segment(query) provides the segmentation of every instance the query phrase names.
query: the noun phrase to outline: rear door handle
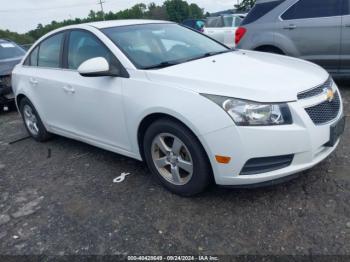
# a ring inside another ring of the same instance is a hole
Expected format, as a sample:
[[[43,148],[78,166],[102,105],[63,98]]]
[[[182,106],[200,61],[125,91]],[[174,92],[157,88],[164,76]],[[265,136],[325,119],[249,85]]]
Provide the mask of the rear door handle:
[[[70,86],[64,86],[63,89],[66,93],[69,93],[74,94],[75,93],[75,89]]]
[[[38,85],[38,81],[34,78],[30,78],[30,80],[29,81],[32,86],[34,86]]]
[[[291,25],[288,25],[284,27],[283,28],[283,29],[292,30],[296,29],[297,27],[297,26],[293,24],[289,24]]]

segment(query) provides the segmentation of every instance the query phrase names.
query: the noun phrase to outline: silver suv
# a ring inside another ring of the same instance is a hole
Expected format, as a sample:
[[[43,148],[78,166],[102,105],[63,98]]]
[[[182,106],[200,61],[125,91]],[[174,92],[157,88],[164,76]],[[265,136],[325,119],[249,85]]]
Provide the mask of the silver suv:
[[[238,48],[283,54],[309,60],[322,66],[335,76],[350,76],[350,0],[257,0],[256,4],[251,11],[243,21],[240,28],[236,32],[236,42]]]

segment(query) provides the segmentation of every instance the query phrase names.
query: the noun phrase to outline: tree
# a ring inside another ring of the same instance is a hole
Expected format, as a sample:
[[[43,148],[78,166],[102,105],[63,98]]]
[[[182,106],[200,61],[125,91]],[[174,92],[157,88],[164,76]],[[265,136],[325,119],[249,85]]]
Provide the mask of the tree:
[[[86,18],[78,18],[61,21],[53,21],[49,24],[45,25],[39,24],[36,29],[32,30],[25,34],[18,34],[8,31],[0,31],[0,36],[4,38],[8,38],[21,43],[28,43],[33,42],[50,31],[65,26],[96,21],[100,21],[104,18],[107,20],[128,19],[146,19],[169,20],[177,22],[181,22],[186,19],[191,18],[203,18],[209,14],[204,15],[204,10],[195,4],[189,4],[183,0],[166,0],[161,6],[151,2],[148,6],[142,3],[137,4],[128,9],[115,12],[111,11],[105,14],[104,17],[102,11],[90,11]]]
[[[19,44],[29,44],[34,42],[34,39],[30,36],[26,34],[20,34],[13,32],[12,32],[8,30],[0,30],[0,38],[3,39],[7,39],[15,42]]]
[[[160,6],[158,6],[154,3],[150,3],[148,6],[147,18],[149,19],[162,20],[167,20],[169,19],[167,11],[165,6],[164,5]]]
[[[189,10],[189,6],[187,2],[182,0],[168,0],[164,2],[164,4],[170,20],[175,22],[179,22],[179,23],[188,18],[189,18],[190,11]]]
[[[193,3],[189,5],[189,17],[192,18],[196,19],[200,19],[204,17],[204,10],[201,8],[196,4]]]
[[[251,9],[255,4],[256,0],[244,0],[238,5],[236,5],[237,11],[247,11]]]

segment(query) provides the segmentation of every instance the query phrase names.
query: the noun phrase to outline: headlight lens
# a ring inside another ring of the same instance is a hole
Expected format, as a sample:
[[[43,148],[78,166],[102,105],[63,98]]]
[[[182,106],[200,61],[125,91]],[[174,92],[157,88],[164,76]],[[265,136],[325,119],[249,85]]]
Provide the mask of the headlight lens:
[[[268,104],[255,102],[233,98],[226,97],[213,95],[201,94],[211,100],[217,104],[221,107],[227,112],[237,125],[242,126],[262,126],[279,125],[283,125],[292,124],[292,120],[291,113],[287,104],[286,103],[272,104]]]

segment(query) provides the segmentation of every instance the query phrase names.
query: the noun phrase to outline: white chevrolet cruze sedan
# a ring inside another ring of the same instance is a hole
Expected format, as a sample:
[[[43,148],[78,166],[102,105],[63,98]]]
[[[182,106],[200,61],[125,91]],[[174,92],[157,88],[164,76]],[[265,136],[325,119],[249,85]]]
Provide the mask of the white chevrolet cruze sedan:
[[[206,36],[174,23],[164,21],[122,20],[70,26],[52,32],[38,40],[13,72],[13,85],[17,104],[29,134],[36,140],[44,141],[56,134],[82,141],[132,158],[146,161],[151,171],[167,189],[178,194],[187,196],[202,192],[213,180],[217,185],[232,186],[255,186],[285,179],[296,173],[314,166],[334,151],[345,126],[341,96],[337,87],[327,72],[318,66],[308,62],[283,56],[240,50],[232,50]]]

